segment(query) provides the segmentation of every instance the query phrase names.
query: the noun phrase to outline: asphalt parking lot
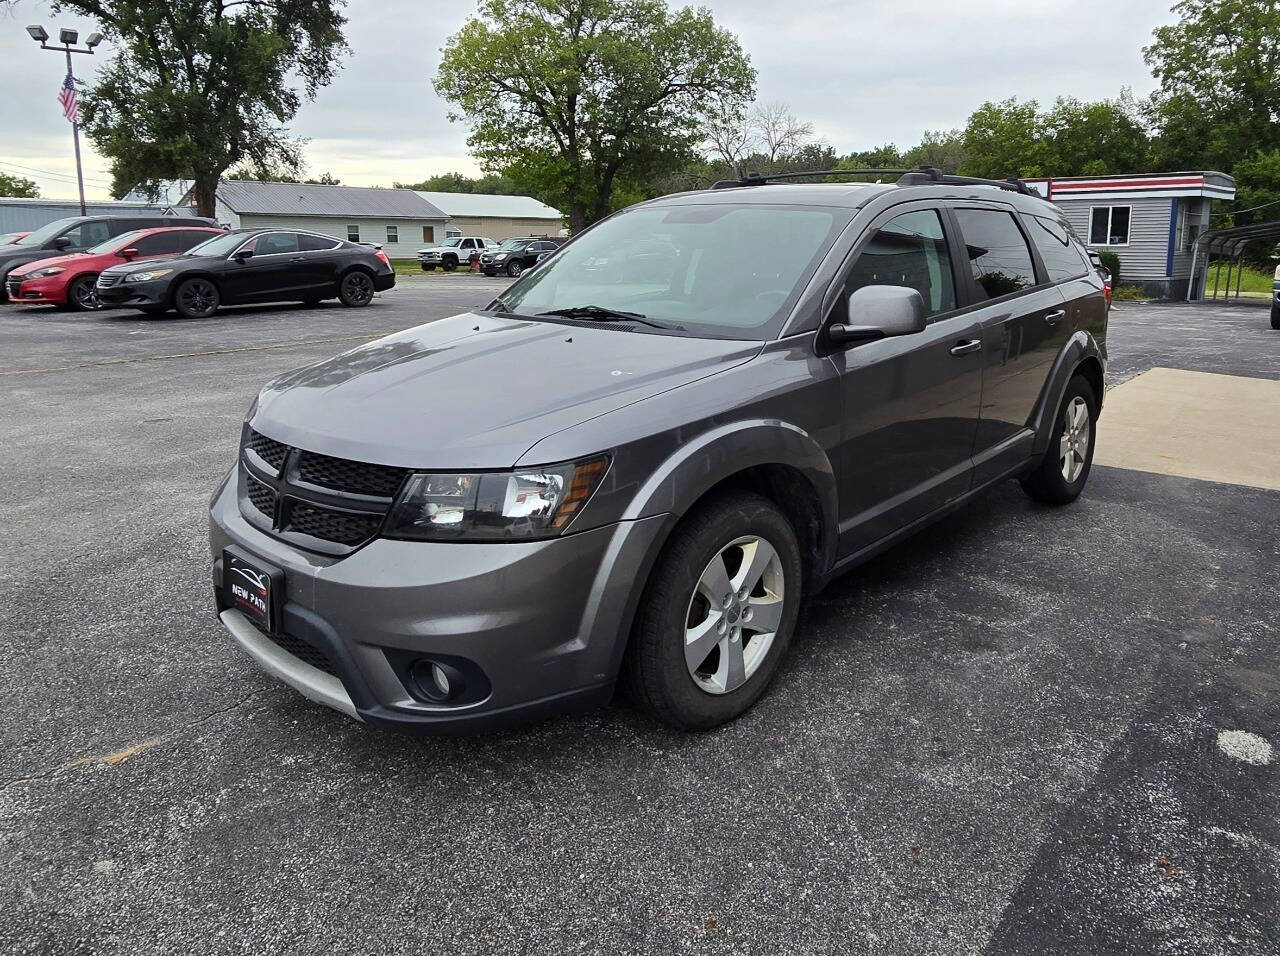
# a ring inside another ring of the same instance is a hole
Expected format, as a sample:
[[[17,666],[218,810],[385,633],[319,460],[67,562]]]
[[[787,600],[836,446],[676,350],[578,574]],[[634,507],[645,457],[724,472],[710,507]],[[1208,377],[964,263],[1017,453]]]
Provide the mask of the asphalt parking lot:
[[[485,303],[504,282],[452,276],[408,281],[366,309],[245,308],[202,322],[0,309],[0,682],[5,703],[0,790],[0,949],[18,952],[308,952],[1089,953],[1273,954],[1280,950],[1280,772],[1271,747],[1280,747],[1280,490],[1099,465],[1079,503],[1061,511],[1034,506],[1013,482],[833,585],[805,610],[789,662],[768,696],[741,721],[705,735],[676,735],[649,722],[625,705],[483,738],[417,739],[379,733],[313,704],[257,670],[223,633],[211,610],[205,510],[211,489],[234,460],[241,416],[264,379],[379,335]],[[1280,340],[1259,308],[1119,305],[1111,320],[1111,382],[1121,389],[1157,368],[1280,381]]]

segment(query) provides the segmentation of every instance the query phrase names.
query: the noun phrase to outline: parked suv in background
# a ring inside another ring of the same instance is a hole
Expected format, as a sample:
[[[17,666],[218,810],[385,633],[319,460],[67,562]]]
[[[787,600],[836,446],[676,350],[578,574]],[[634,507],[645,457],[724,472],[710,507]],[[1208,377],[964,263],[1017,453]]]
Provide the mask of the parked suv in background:
[[[9,300],[16,304],[51,304],[79,311],[100,309],[96,288],[98,276],[104,269],[130,262],[143,261],[178,255],[225,231],[215,227],[194,226],[185,228],[140,229],[118,235],[81,253],[75,253],[38,260],[15,268],[8,274],[7,289]]]
[[[409,329],[273,380],[246,414],[238,459],[210,502],[215,599],[225,628],[258,663],[311,698],[376,725],[432,730],[470,729],[606,701],[620,679],[639,706],[679,728],[709,728],[740,715],[764,693],[789,647],[803,597],[1007,478],[1016,477],[1036,501],[1064,505],[1079,496],[1089,476],[1104,382],[1107,315],[1100,278],[1059,210],[1016,184],[965,180],[922,169],[890,185],[786,185],[751,178],[633,206],[582,233],[484,309]],[[601,256],[623,263],[657,234],[674,249],[666,275],[584,269]]]
[[[52,222],[29,233],[15,243],[0,248],[0,301],[7,299],[7,275],[20,265],[61,254],[84,251],[122,233],[138,229],[180,226],[218,226],[213,220],[195,217],[156,216],[103,216],[66,218]]]
[[[486,276],[495,276],[502,272],[511,277],[518,277],[526,270],[532,267],[544,256],[557,250],[564,240],[547,238],[527,237],[525,238],[510,238],[503,241],[498,248],[485,252],[480,259],[480,266]]]
[[[466,264],[473,255],[479,255],[487,249],[495,249],[499,245],[491,239],[480,237],[454,237],[445,240],[442,244],[421,249],[417,251],[423,271],[434,271],[438,266],[445,271],[454,271],[461,263]]]

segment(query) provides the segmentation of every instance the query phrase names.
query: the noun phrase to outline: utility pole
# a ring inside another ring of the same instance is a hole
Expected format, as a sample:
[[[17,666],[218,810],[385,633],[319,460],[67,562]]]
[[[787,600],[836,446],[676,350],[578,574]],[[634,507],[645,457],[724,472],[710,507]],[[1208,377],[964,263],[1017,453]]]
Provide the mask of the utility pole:
[[[33,40],[39,43],[42,49],[65,53],[67,72],[63,89],[58,98],[63,106],[64,114],[72,125],[81,217],[87,215],[85,199],[80,146],[78,131],[78,92],[75,87],[72,54],[94,55],[94,49],[103,39],[101,34],[96,32],[87,36],[85,49],[76,48],[79,39],[77,30],[62,28],[59,32],[59,45],[50,45],[48,32],[40,25],[32,25],[25,28]]]

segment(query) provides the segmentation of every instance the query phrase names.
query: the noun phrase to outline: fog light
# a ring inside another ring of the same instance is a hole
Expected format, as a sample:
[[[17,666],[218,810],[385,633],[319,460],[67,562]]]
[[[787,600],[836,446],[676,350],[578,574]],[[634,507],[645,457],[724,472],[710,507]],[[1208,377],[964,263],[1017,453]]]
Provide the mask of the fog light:
[[[412,678],[417,687],[417,696],[432,702],[443,703],[455,700],[463,696],[466,689],[466,681],[462,672],[456,666],[427,659],[414,660],[411,670]]]
[[[446,698],[450,695],[451,688],[449,679],[443,668],[438,664],[432,662],[431,669],[431,675],[435,686],[442,696]]]

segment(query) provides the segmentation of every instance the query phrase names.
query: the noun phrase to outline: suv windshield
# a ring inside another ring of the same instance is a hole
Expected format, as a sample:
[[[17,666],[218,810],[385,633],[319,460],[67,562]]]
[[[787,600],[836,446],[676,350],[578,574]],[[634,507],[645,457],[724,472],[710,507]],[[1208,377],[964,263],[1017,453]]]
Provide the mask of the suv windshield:
[[[228,255],[250,237],[244,233],[225,233],[195,246],[186,252],[185,256],[215,257]]]
[[[665,324],[683,326],[688,334],[756,340],[775,337],[804,285],[854,211],[821,207],[717,203],[713,204],[642,207],[616,215],[581,235],[502,296],[508,311],[533,317],[554,310],[592,306],[617,312],[631,312]]]
[[[78,220],[77,216],[54,221],[30,233],[14,244],[20,246],[39,246],[58,235]]]
[[[529,244],[533,240],[529,239],[517,239],[509,238],[503,240],[500,244],[500,248],[508,250],[517,250],[522,248]]]
[[[458,247],[463,239],[454,237],[456,238],[450,238],[441,243],[441,247]]]

